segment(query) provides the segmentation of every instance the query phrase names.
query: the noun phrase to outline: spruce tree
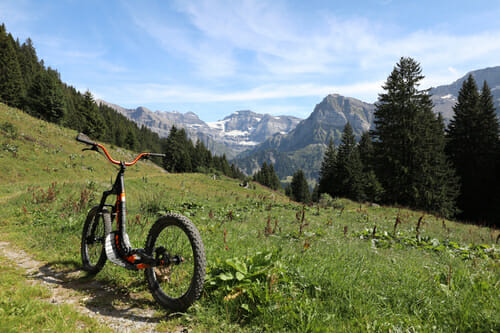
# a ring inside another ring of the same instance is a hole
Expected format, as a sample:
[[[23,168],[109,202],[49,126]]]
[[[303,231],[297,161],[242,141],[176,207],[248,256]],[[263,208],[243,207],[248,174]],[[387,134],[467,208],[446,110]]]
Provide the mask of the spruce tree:
[[[362,164],[362,168],[363,178],[362,176],[363,187],[367,200],[371,202],[379,202],[381,199],[383,194],[383,190],[382,186],[378,180],[375,173],[374,163],[375,159],[375,152],[372,140],[369,132],[364,132],[361,137],[358,147],[359,153]]]
[[[346,197],[356,201],[364,201],[366,198],[363,187],[362,175],[362,166],[352,127],[348,121],[344,128],[341,141],[336,158],[335,168],[334,185],[333,196]]]
[[[291,196],[293,200],[299,202],[306,203],[310,201],[310,196],[309,187],[304,173],[302,169],[300,169],[294,173],[290,186],[290,190]]]
[[[488,160],[491,160],[491,156],[494,155],[498,148],[500,132],[500,128],[499,121],[496,114],[496,109],[494,105],[493,97],[490,89],[486,81],[484,81],[479,100],[480,121],[483,125],[481,126],[483,130],[483,135],[481,136],[482,144],[485,150],[485,154],[489,155]]]
[[[494,198],[498,198],[498,190],[496,180],[496,166],[498,162],[498,146],[499,126],[490,90],[485,81],[480,95],[474,77],[469,76],[460,89],[457,103],[454,107],[454,115],[447,130],[448,140],[446,148],[460,178],[461,192],[458,198],[458,205],[462,212],[459,218],[480,221],[495,220],[496,203]]]
[[[335,171],[336,155],[336,151],[333,140],[331,137],[328,146],[325,152],[319,173],[319,185],[318,190],[319,194],[323,193],[327,193],[332,196],[334,195],[334,177],[336,173]]]
[[[480,97],[480,109],[481,121],[483,129],[482,142],[484,162],[489,167],[484,171],[483,182],[485,184],[484,191],[485,199],[483,204],[484,206],[484,218],[488,223],[493,224],[498,228],[500,225],[500,197],[498,194],[500,191],[500,166],[500,125],[497,117],[492,94],[490,89],[486,81],[484,81]]]
[[[200,139],[198,139],[196,143],[194,148],[195,152],[195,160],[193,160],[193,167],[195,171],[203,170],[208,171],[212,166],[212,155],[210,151],[211,150],[208,150]]]
[[[277,190],[281,188],[281,184],[279,179],[275,171],[273,164],[271,162],[269,165],[264,161],[261,168],[258,172],[254,174],[253,179],[255,181],[274,190]]]
[[[127,149],[129,149],[133,151],[137,149],[138,143],[138,141],[135,133],[133,129],[129,129],[127,132],[125,139],[125,144]]]
[[[27,91],[31,86],[35,75],[43,69],[39,63],[37,55],[31,39],[29,37],[20,47],[17,51],[17,55],[22,77],[24,81],[24,85]]]
[[[61,86],[58,73],[49,68],[47,71],[41,71],[36,74],[32,80],[31,88],[29,88],[26,100],[26,111],[31,114],[51,122],[58,123],[62,120],[65,114],[65,110],[64,95]]]
[[[272,189],[277,190],[281,189],[281,183],[279,178],[275,171],[274,166],[271,162],[269,166],[270,183],[269,185]]]
[[[66,107],[66,111],[65,116],[62,122],[63,125],[81,132],[83,125],[83,117],[78,110],[80,102],[82,99],[82,95],[73,87],[68,86],[64,85],[64,102]],[[122,146],[123,140],[120,141],[120,144],[117,143],[118,137],[122,135],[117,130],[115,126],[113,129],[113,135],[114,141],[118,146]]]
[[[446,158],[444,150],[444,130],[442,122],[432,111],[433,105],[427,90],[419,90],[420,82],[424,77],[419,64],[411,58],[402,57],[389,76],[383,87],[385,92],[379,95],[374,116],[375,129],[372,133],[375,147],[377,176],[385,191],[385,201],[389,203],[397,203],[449,216],[455,212],[455,202],[457,187],[454,172]]]
[[[107,127],[97,106],[90,91],[86,91],[81,101],[79,101],[78,109],[77,111],[82,122],[79,126],[80,126],[80,130],[91,138],[96,139],[100,139],[103,134],[107,132]]]
[[[267,162],[264,161],[262,165],[261,169],[258,175],[257,176],[257,181],[262,184],[266,186],[270,185],[269,184],[269,172]]]
[[[165,169],[170,172],[191,172],[192,170],[191,156],[190,152],[195,150],[192,143],[188,138],[185,129],[178,129],[173,125],[163,148],[163,153],[166,155],[163,160]]]
[[[5,25],[0,25],[0,101],[14,107],[22,107],[22,101],[25,91],[24,82],[21,75],[21,71],[16,52],[15,43],[11,35],[6,33]]]

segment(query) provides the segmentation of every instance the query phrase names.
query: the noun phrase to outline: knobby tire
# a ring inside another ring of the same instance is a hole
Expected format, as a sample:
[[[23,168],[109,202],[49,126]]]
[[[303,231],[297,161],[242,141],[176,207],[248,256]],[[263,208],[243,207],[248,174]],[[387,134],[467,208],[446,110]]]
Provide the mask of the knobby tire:
[[[91,209],[88,214],[83,228],[81,244],[81,255],[83,267],[83,270],[92,275],[97,274],[102,269],[106,262],[107,258],[105,251],[105,245],[104,243],[106,235],[111,232],[111,217],[109,211],[104,208],[101,215],[99,212],[99,207],[97,206]]]
[[[149,231],[145,248],[146,254],[155,255],[155,249],[163,247],[168,255],[182,257],[183,261],[179,264],[174,264],[164,267],[153,267],[145,269],[145,277],[151,292],[156,301],[164,307],[177,312],[183,312],[197,300],[202,293],[206,268],[205,252],[201,237],[195,225],[187,217],[177,214],[168,214],[158,219]]]

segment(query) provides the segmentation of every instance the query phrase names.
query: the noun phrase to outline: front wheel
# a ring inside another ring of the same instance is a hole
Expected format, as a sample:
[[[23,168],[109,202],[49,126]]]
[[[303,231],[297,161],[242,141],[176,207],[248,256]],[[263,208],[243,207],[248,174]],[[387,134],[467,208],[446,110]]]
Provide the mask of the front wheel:
[[[162,266],[151,267],[145,270],[145,277],[151,292],[156,301],[166,308],[175,311],[184,311],[200,297],[203,288],[206,265],[205,250],[199,233],[195,225],[187,218],[178,214],[167,214],[156,221],[148,235],[145,248],[147,254],[163,260],[166,264]]]
[[[100,211],[98,206],[91,208],[88,214],[83,229],[81,244],[81,253],[83,268],[85,271],[91,274],[96,274],[103,268],[107,258],[105,250],[105,238],[111,231],[111,219],[109,211],[105,208]]]

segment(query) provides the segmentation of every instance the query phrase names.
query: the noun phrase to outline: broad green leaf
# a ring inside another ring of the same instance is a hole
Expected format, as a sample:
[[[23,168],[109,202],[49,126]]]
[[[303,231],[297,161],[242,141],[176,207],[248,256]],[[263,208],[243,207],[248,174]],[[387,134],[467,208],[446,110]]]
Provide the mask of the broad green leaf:
[[[236,272],[236,273],[235,275],[237,280],[240,281],[244,279],[246,277],[240,272]]]
[[[222,273],[218,276],[220,280],[226,281],[234,279],[234,276],[229,272],[225,272],[227,273]]]

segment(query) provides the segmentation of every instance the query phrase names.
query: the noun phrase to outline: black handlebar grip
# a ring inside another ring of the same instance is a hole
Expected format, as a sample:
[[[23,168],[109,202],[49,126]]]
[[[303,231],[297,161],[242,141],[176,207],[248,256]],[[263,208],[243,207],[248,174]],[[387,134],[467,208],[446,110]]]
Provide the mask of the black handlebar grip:
[[[90,145],[94,145],[97,144],[93,141],[86,135],[80,132],[76,138],[77,141]]]

